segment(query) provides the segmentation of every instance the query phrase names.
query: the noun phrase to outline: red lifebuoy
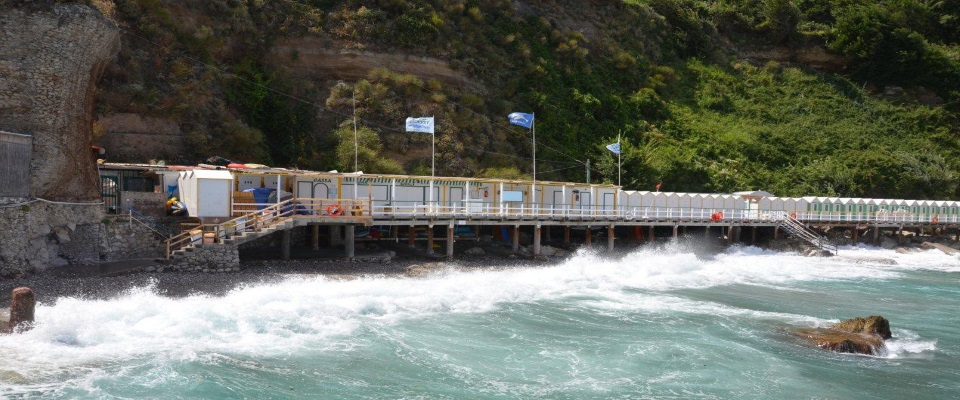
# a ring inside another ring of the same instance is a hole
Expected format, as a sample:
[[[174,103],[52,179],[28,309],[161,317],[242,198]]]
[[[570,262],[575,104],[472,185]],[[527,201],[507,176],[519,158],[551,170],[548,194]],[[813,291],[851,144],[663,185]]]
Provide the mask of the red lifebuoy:
[[[790,216],[792,219],[796,219],[797,218],[797,214],[795,213],[791,213]]]
[[[722,221],[723,217],[723,216],[722,212],[716,212],[711,215],[711,220],[714,222],[718,222]]]
[[[331,216],[338,216],[342,215],[342,210],[339,204],[332,204],[326,207],[326,213]]]
[[[933,224],[937,224],[939,223],[939,219],[938,216],[933,216],[931,221]]]

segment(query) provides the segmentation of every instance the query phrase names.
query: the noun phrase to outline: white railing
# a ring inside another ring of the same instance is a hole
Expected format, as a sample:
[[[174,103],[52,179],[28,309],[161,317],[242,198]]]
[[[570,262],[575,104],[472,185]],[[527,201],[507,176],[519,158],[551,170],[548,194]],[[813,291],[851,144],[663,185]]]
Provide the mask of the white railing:
[[[737,209],[710,209],[690,207],[639,207],[595,205],[546,205],[522,203],[460,202],[454,204],[437,202],[394,202],[388,204],[374,201],[371,207],[375,218],[416,218],[429,217],[433,218],[554,219],[611,220],[626,221],[688,221],[721,223],[728,222],[777,222],[777,213],[784,213],[799,221],[808,223],[923,224],[960,224],[960,215],[918,214],[899,212],[850,212],[757,210]]]

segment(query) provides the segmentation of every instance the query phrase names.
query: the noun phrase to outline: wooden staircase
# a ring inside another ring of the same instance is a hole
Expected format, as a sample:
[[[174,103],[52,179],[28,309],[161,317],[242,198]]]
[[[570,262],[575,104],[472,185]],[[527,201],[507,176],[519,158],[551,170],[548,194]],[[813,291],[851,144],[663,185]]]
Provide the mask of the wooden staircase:
[[[792,236],[803,240],[809,243],[818,249],[829,253],[833,255],[837,255],[837,247],[829,242],[826,238],[785,212],[776,212],[776,218],[780,226]]]
[[[246,242],[294,227],[296,222],[293,217],[295,205],[293,200],[287,200],[216,225],[204,225],[197,229],[184,232],[167,240],[166,245],[166,259],[178,260],[199,248],[205,246],[218,246],[231,245],[236,246]]]

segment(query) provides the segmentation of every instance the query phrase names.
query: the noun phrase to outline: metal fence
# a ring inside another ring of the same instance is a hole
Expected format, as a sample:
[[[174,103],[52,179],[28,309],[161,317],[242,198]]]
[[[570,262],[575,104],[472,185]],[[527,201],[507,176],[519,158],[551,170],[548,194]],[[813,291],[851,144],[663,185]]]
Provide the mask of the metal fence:
[[[0,131],[0,197],[28,197],[30,193],[30,164],[32,156],[32,136]]]

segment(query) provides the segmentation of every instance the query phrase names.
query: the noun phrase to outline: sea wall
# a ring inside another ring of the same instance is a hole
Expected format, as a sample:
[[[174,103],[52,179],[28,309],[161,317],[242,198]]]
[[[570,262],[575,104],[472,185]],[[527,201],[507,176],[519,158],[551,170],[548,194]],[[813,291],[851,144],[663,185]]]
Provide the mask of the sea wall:
[[[153,259],[165,257],[165,239],[150,228],[142,223],[132,220],[125,216],[118,216],[106,218],[100,242],[100,250],[104,261],[113,261],[139,259]]]
[[[175,259],[165,267],[173,270],[182,271],[205,272],[234,272],[240,270],[240,260],[237,246],[231,245],[214,244],[206,246],[202,244],[188,250],[189,254],[185,257]]]
[[[54,204],[38,201],[28,203],[0,204],[0,277],[9,277],[53,267],[74,264],[80,265],[97,263],[101,260],[100,249],[104,212],[100,205],[76,205]]]

